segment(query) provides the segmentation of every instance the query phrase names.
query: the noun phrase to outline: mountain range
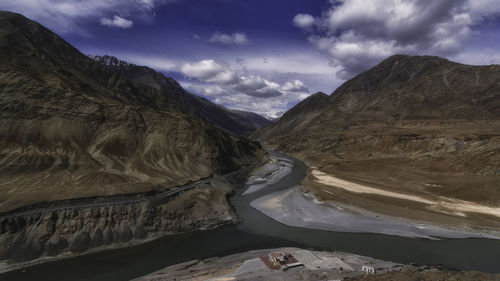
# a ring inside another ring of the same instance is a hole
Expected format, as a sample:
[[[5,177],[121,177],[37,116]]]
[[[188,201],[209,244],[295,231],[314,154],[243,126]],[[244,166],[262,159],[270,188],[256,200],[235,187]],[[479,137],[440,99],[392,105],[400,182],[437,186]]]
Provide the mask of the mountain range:
[[[229,133],[236,136],[247,136],[260,127],[272,123],[265,118],[255,113],[228,109],[213,103],[204,98],[190,93],[184,90],[175,79],[166,77],[162,74],[148,67],[131,64],[120,60],[115,57],[104,55],[106,56],[88,56],[102,65],[116,73],[119,73],[139,87],[143,86],[147,86],[150,91],[157,91],[160,93],[155,98],[155,102],[160,106],[167,108],[174,108],[181,111],[196,115],[200,118],[209,122]]]
[[[255,132],[252,137],[269,147],[293,154],[323,172],[351,181],[368,184],[382,189],[435,198],[446,198],[490,206],[497,206],[500,199],[500,178],[500,65],[476,66],[460,64],[439,57],[396,55],[388,58],[372,68],[347,81],[329,95],[317,93],[307,98],[288,111],[274,123]],[[391,215],[395,214],[431,222],[435,214],[424,208],[418,207],[408,209],[408,202],[346,193],[317,183],[314,176],[310,174],[303,183],[320,198],[351,204]],[[443,216],[433,221],[444,221],[449,224],[458,223],[468,220],[470,225],[499,226],[496,218],[488,216],[463,217],[459,215]]]
[[[154,190],[163,190],[214,174],[234,171],[255,157],[259,144],[239,137],[248,134],[265,121],[247,113],[235,113],[187,92],[175,81],[149,68],[129,64],[110,57],[87,57],[54,33],[37,23],[15,13],[0,12],[0,133],[0,179],[2,192],[0,196],[0,212],[42,201],[55,201],[64,199],[144,192]]]

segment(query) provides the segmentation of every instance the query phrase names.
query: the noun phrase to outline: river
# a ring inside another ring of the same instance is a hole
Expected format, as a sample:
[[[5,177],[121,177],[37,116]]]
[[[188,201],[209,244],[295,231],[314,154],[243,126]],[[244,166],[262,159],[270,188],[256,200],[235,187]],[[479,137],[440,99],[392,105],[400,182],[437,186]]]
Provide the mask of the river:
[[[337,250],[402,263],[409,263],[443,265],[451,269],[484,271],[485,272],[500,273],[500,240],[480,239],[444,239],[438,240],[416,239],[387,235],[363,233],[347,233],[316,230],[285,226],[251,208],[248,204],[253,200],[269,193],[285,189],[299,184],[305,175],[307,168],[302,162],[287,155],[271,152],[277,156],[290,159],[295,162],[292,172],[275,184],[259,191],[243,196],[244,189],[238,190],[231,200],[238,214],[244,221],[243,223],[221,227],[216,229],[166,237],[144,244],[128,248],[113,250],[36,265],[22,270],[13,271],[0,275],[0,280],[23,280],[52,281],[63,280],[108,281],[129,280],[152,272],[170,265],[190,260],[219,256],[256,249],[270,248],[291,246],[321,250]]]

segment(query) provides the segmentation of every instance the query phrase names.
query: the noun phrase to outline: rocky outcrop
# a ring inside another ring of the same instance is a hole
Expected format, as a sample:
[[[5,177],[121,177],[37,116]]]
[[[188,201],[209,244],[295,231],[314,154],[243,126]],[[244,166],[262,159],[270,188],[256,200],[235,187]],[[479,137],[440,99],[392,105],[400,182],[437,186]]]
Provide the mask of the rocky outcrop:
[[[33,261],[43,257],[56,257],[62,254],[68,256],[97,250],[127,246],[143,242],[153,238],[203,229],[210,229],[224,224],[239,222],[227,199],[228,191],[207,184],[182,193],[166,202],[157,202],[153,200],[139,203],[91,207],[72,208],[56,211],[48,211],[30,215],[10,216],[0,218],[0,259],[15,264],[21,262]]]

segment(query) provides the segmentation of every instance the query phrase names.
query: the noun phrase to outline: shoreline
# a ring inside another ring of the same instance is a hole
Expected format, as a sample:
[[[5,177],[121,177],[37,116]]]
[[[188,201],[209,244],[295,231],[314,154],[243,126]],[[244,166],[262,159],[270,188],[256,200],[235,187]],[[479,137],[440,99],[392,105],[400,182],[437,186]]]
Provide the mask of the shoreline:
[[[195,229],[176,233],[152,233],[146,237],[142,238],[134,238],[130,240],[122,242],[114,242],[109,245],[103,245],[90,248],[82,252],[64,251],[55,256],[49,256],[45,253],[34,259],[26,261],[14,262],[9,259],[0,260],[0,274],[24,269],[29,267],[52,262],[84,256],[107,251],[133,247],[171,236],[190,233],[198,231],[210,230],[229,225],[240,223],[241,219],[237,216],[232,205],[229,200],[230,194],[234,192],[237,188],[244,186],[245,182],[241,180],[242,175],[247,175],[251,167],[245,166],[237,171],[222,175],[206,178],[191,184],[192,188],[178,190],[178,194],[190,193],[198,190],[198,187],[202,187],[207,181],[216,182],[217,187],[214,187],[221,192],[226,192],[225,196],[228,207],[232,213],[230,217],[220,217],[220,222]],[[51,205],[47,210],[39,209],[26,210],[22,209],[17,213],[10,214],[2,218],[17,217],[28,217],[34,213],[35,215],[40,214],[58,212],[53,210]],[[137,202],[133,200],[129,201],[118,202],[118,206],[123,205],[127,205],[134,206],[147,203],[147,201],[157,199],[154,197],[146,197],[140,198]],[[79,200],[75,198],[76,206],[66,205],[62,207],[56,206],[63,210],[72,209],[82,211],[93,208],[94,206],[90,208],[81,205]],[[108,207],[113,208],[117,203],[111,201]],[[96,204],[100,207],[106,204],[100,202]],[[110,199],[116,199],[113,195]],[[163,195],[160,193],[157,197]],[[128,198],[122,196],[120,198]],[[255,164],[260,166],[260,163]]]
[[[267,280],[288,281],[311,280],[309,281],[332,280],[385,280],[386,276],[394,280],[407,280],[406,278],[417,275],[426,277],[412,280],[498,280],[500,275],[469,271],[456,271],[439,266],[425,265],[405,264],[339,251],[325,251],[291,247],[280,247],[246,251],[234,254],[201,259],[196,259],[172,265],[134,279],[131,281],[152,281],[185,280],[193,281],[206,280],[214,281],[233,280]],[[271,254],[277,255],[282,254],[292,258],[290,265],[287,259],[284,266],[273,264],[270,258]],[[373,269],[372,273],[366,272]],[[442,277],[454,277],[449,279]]]
[[[294,164],[286,159],[275,156],[268,155],[267,158],[270,161],[252,172],[246,183],[246,187],[242,195],[243,196],[259,191],[268,187],[275,184],[291,173]]]
[[[311,167],[311,174],[315,179],[314,181],[323,185],[330,186],[343,189],[350,192],[362,194],[370,194],[403,200],[416,202],[422,204],[427,205],[427,208],[440,212],[447,213],[452,213],[455,215],[464,217],[468,215],[464,213],[474,213],[483,214],[500,217],[500,207],[496,207],[486,206],[467,201],[444,197],[440,197],[436,199],[432,198],[425,198],[420,196],[390,191],[344,180],[334,176],[334,175],[325,173],[319,170],[315,167]],[[325,189],[324,191],[328,193]]]
[[[256,199],[250,203],[251,207],[280,223],[290,226],[330,231],[358,233],[374,233],[422,239],[457,238],[471,238],[500,239],[500,235],[497,233],[492,234],[474,230],[455,229],[442,225],[433,225],[426,223],[408,220],[396,217],[392,217],[355,207],[341,204],[334,204],[318,200],[312,193],[304,191],[304,187],[298,186],[272,193]]]
[[[93,248],[81,253],[65,252],[53,257],[47,256],[43,256],[34,260],[28,261],[27,262],[11,263],[5,261],[0,261],[0,274],[23,269],[34,266],[42,264],[47,263],[89,255],[107,251],[117,250],[120,249],[133,247],[148,243],[164,238],[172,237],[178,235],[191,233],[199,231],[212,230],[221,227],[234,224],[240,223],[240,221],[234,221],[220,224],[208,228],[198,229],[186,232],[151,236],[144,239],[137,239],[117,244],[107,245]]]
[[[395,271],[402,272],[416,270],[418,267],[373,258],[365,256],[337,251],[321,251],[290,247],[252,250],[229,255],[199,260],[194,260],[172,265],[132,280],[133,281],[152,281],[181,280],[269,280],[287,281],[294,280],[340,280],[344,278],[360,276],[366,274],[362,269],[364,265],[376,268],[379,274]],[[268,259],[270,253],[285,253],[291,255],[295,260],[296,265],[292,267],[270,268],[273,264]]]

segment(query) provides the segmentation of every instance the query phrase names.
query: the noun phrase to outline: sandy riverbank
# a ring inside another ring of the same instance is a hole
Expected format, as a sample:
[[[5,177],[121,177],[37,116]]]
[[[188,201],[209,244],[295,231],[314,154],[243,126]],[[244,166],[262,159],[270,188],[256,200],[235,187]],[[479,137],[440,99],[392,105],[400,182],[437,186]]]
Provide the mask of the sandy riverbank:
[[[255,171],[253,173],[246,183],[248,187],[243,193],[242,195],[253,193],[275,184],[285,177],[291,173],[294,163],[287,159],[274,156],[269,156],[269,162]]]
[[[327,203],[317,200],[312,194],[305,192],[302,187],[298,186],[292,188],[267,195],[257,199],[251,202],[251,206],[279,222],[290,226],[310,228],[331,231],[365,233],[376,233],[416,238],[434,238],[438,237],[447,238],[499,238],[495,236],[465,231],[453,230],[442,227],[421,224],[397,218],[386,216],[344,205]]]
[[[316,178],[315,181],[321,184],[338,188],[341,188],[350,192],[370,194],[411,201],[428,205],[427,208],[437,211],[442,211],[446,213],[453,213],[460,216],[466,216],[466,213],[474,213],[483,214],[500,217],[500,207],[486,206],[471,202],[441,196],[437,198],[426,198],[419,196],[389,191],[352,182],[340,179],[331,174],[327,174],[317,169],[312,168],[311,174]]]

